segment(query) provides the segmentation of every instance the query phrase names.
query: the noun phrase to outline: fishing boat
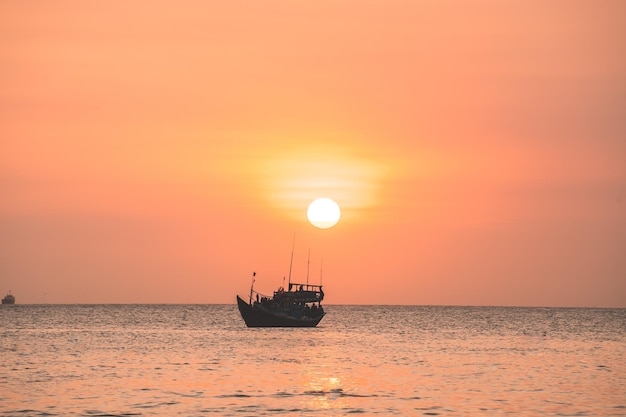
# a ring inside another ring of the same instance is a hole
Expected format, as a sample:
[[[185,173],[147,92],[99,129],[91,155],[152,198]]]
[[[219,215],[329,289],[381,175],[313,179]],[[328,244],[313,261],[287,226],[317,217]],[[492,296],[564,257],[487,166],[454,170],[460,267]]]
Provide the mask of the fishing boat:
[[[15,297],[9,292],[2,300],[2,304],[15,304]]]
[[[244,321],[248,327],[315,327],[325,315],[321,302],[325,296],[321,285],[290,283],[286,292],[281,286],[271,297],[258,293],[251,287],[249,302],[247,302],[237,295],[238,308]]]
[[[325,314],[324,310],[321,304],[324,298],[324,294],[321,283],[317,285],[308,284],[308,269],[306,283],[297,283],[291,282],[291,273],[293,261],[293,247],[289,272],[289,278],[287,290],[281,287],[270,296],[264,295],[254,290],[255,272],[253,276],[248,303],[237,294],[238,307],[245,324],[249,327],[315,327],[321,321]],[[320,282],[321,280],[321,269],[320,271]]]

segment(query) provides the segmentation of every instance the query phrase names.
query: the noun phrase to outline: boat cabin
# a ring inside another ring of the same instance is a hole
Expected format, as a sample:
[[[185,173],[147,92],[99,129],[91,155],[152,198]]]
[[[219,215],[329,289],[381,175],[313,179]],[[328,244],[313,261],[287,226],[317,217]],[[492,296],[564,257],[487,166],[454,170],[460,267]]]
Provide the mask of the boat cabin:
[[[251,303],[253,307],[276,313],[280,312],[296,318],[307,317],[313,318],[323,316],[324,312],[321,302],[325,296],[321,285],[290,283],[287,292],[281,287],[270,297],[253,290],[251,292]],[[252,302],[252,295],[255,295],[256,300]]]

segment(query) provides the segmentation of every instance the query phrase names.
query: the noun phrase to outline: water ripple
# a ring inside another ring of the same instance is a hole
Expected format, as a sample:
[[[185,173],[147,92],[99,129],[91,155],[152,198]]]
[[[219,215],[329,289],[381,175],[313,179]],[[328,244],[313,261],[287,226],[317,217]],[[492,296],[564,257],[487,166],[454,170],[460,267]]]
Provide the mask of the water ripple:
[[[250,415],[448,415],[452,416],[500,414],[626,416],[623,394],[626,390],[626,310],[582,309],[349,306],[328,306],[326,319],[313,332],[300,329],[247,329],[233,306],[19,306],[3,310],[0,319],[0,381],[1,385],[0,416],[132,416],[148,414],[154,416],[214,414],[221,416]]]

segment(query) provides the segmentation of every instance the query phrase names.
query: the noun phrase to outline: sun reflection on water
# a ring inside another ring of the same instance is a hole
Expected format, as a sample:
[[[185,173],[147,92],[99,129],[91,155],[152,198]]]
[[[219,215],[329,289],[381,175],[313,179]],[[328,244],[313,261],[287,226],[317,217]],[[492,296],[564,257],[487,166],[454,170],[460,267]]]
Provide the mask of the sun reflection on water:
[[[306,391],[309,395],[305,406],[310,409],[319,410],[340,409],[349,408],[350,405],[344,395],[343,397],[343,390],[341,380],[339,377],[316,376],[308,382],[309,391]]]

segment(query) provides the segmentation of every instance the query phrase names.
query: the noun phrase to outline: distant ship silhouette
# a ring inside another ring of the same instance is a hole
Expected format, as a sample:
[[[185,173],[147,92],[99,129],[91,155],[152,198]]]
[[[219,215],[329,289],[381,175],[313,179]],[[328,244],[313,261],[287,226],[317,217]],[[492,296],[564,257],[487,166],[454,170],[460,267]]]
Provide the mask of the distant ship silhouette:
[[[2,304],[15,304],[15,297],[9,292],[2,300]]]

